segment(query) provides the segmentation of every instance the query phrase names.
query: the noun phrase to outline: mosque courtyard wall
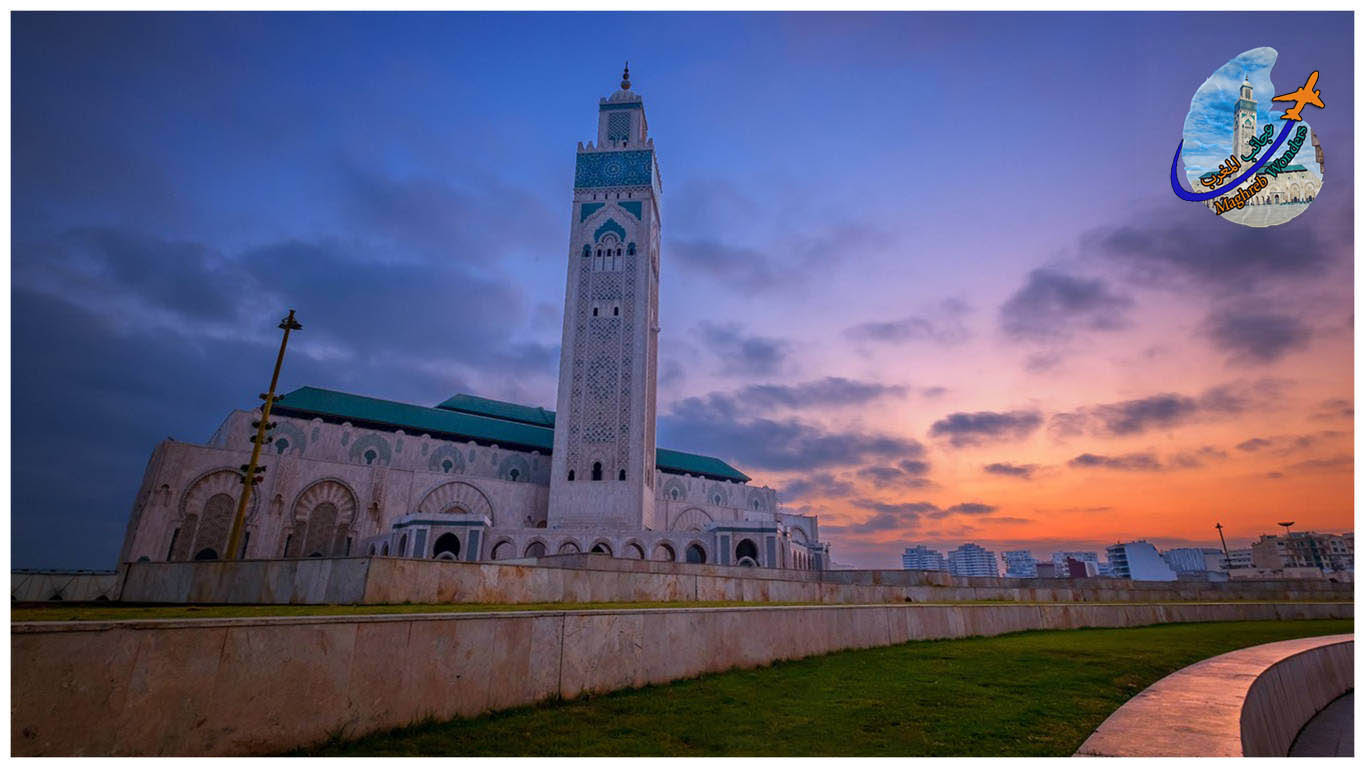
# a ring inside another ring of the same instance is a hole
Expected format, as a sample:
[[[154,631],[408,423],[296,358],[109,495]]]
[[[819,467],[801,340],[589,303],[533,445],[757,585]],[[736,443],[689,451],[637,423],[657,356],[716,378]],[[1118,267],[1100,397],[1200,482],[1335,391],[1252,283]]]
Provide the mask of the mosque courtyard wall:
[[[12,623],[12,750],[15,755],[242,755],[285,751],[337,737],[351,738],[432,718],[471,716],[559,697],[571,698],[848,649],[877,647],[915,640],[1001,634],[1021,630],[1136,626],[1170,622],[1352,618],[1352,603],[1220,603],[868,605],[603,610],[599,611],[91,622]]]

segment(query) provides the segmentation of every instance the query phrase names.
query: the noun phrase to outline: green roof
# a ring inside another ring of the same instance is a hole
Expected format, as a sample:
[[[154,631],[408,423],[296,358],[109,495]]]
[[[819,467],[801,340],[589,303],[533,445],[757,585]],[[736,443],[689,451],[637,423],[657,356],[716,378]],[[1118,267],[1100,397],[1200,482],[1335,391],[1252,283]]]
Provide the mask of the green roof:
[[[440,437],[552,453],[554,412],[526,406],[467,395],[455,395],[434,408],[304,386],[278,398],[274,410],[282,415],[294,415],[387,430],[402,430],[414,434],[428,433]],[[717,458],[658,448],[655,463],[661,471],[674,474],[691,474],[718,480],[746,482],[751,478]]]
[[[438,405],[437,408],[538,426],[553,428],[555,421],[555,413],[539,407],[531,407],[464,394],[456,394]]]

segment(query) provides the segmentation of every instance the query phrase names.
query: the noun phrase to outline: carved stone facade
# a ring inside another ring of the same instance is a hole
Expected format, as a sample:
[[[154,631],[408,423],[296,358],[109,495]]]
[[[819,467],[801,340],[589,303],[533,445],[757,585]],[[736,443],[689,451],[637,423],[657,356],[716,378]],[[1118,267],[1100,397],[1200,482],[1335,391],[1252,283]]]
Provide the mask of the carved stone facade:
[[[599,103],[598,143],[579,147],[572,211],[557,413],[462,395],[430,408],[306,388],[285,395],[276,406],[263,479],[248,505],[241,558],[369,555],[467,560],[506,560],[595,551],[619,557],[808,569],[826,568],[829,560],[814,517],[782,512],[773,489],[748,486],[748,477],[718,459],[660,450],[655,447],[661,183],[640,97],[630,90],[627,74],[619,91]],[[136,499],[120,561],[222,558],[241,486],[237,468],[247,462],[258,412],[234,411],[205,446],[166,440],[154,450]]]

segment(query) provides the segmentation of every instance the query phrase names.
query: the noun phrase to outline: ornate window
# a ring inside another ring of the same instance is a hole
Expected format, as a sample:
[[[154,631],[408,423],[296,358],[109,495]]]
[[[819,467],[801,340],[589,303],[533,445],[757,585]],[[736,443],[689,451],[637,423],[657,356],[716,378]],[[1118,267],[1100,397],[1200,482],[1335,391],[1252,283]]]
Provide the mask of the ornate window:
[[[591,479],[594,481],[601,481],[603,478],[602,466],[601,462],[594,462],[592,466]]]

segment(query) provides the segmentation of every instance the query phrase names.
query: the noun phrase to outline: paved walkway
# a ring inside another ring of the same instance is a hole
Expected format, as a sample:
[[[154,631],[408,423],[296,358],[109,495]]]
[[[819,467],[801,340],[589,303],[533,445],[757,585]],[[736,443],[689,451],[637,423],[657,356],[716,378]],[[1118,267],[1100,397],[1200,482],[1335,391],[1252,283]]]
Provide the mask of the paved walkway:
[[[1353,745],[1353,705],[1354,691],[1337,698],[1309,721],[1299,733],[1288,754],[1292,757],[1307,757],[1354,756]]]

